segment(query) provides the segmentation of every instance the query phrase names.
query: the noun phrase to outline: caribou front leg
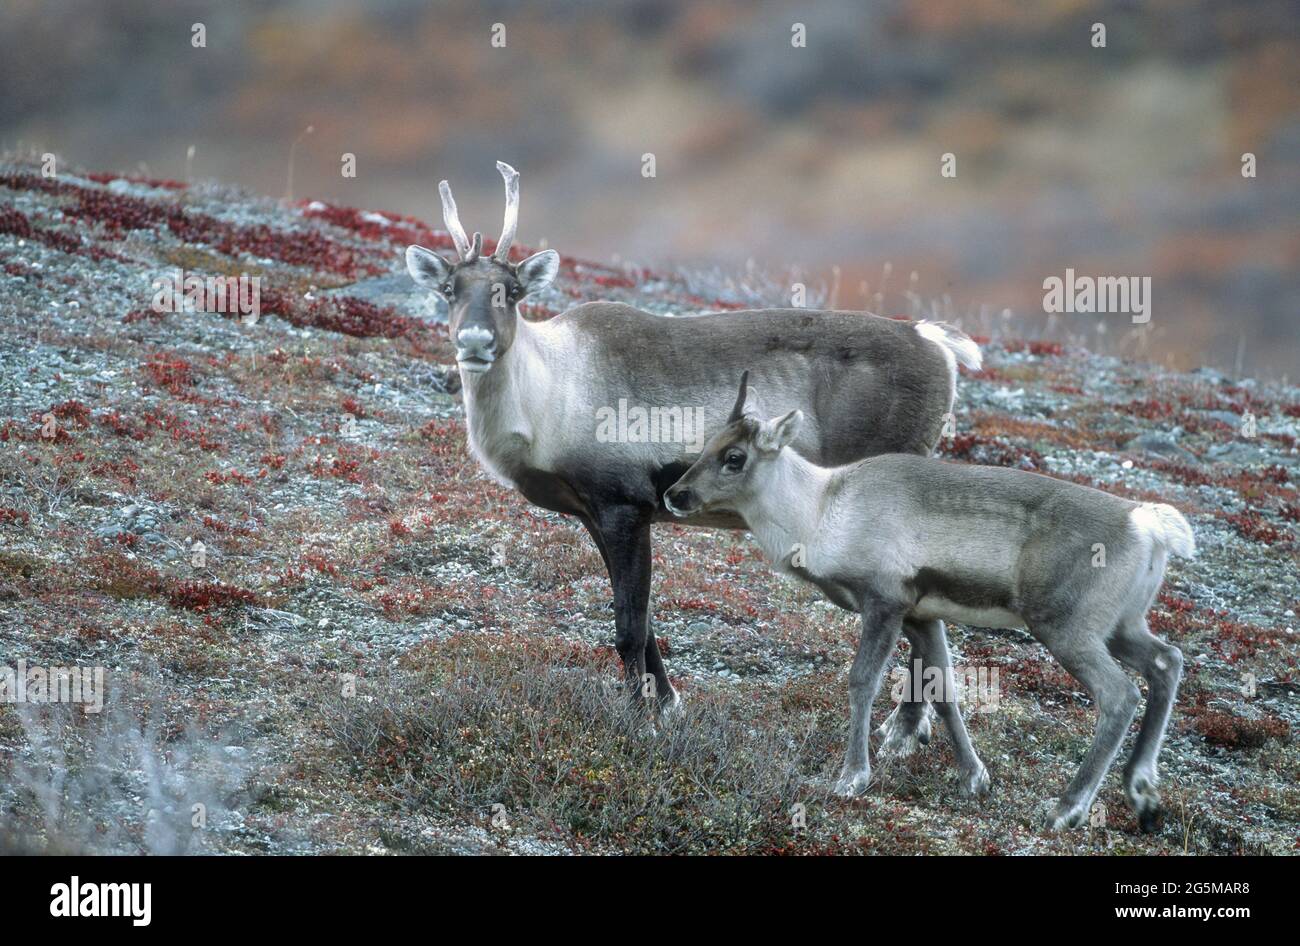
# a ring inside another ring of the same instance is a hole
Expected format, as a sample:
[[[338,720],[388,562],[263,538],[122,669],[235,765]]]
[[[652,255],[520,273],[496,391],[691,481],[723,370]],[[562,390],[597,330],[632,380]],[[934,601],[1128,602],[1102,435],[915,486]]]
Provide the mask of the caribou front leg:
[[[623,664],[630,700],[635,705],[639,705],[649,685],[660,709],[671,709],[677,704],[677,696],[670,683],[655,641],[649,618],[649,602],[651,579],[651,521],[653,510],[627,505],[599,508],[587,524],[602,551],[613,588],[616,632],[615,645]]]
[[[850,670],[849,689],[851,717],[844,764],[834,791],[845,797],[853,797],[866,791],[871,775],[868,740],[871,707],[879,690],[885,667],[903,631],[903,612],[898,607],[889,605],[882,601],[869,599],[862,610],[862,630],[857,652]]]

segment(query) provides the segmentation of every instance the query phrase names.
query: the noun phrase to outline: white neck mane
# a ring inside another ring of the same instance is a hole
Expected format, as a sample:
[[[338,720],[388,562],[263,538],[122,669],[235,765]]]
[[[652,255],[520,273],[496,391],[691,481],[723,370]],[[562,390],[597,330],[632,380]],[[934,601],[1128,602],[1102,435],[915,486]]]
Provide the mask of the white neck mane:
[[[522,466],[542,466],[535,448],[550,441],[553,433],[549,428],[563,421],[566,399],[565,392],[556,388],[557,379],[551,366],[564,364],[562,335],[549,330],[546,323],[532,324],[519,317],[513,342],[486,373],[474,373],[461,369],[462,391],[467,421],[467,439],[470,451],[494,479],[513,486],[512,473]]]

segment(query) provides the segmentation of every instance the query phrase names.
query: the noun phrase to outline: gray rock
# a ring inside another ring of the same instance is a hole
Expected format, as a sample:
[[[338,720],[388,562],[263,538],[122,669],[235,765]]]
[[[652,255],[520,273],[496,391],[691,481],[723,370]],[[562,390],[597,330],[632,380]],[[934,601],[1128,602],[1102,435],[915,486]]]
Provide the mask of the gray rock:
[[[1212,410],[1206,410],[1198,412],[1206,419],[1219,421],[1233,427],[1239,427],[1241,422],[1241,416],[1230,411]]]
[[[282,629],[296,629],[308,623],[306,618],[291,612],[267,608],[250,608],[247,612],[251,620]]]
[[[1272,456],[1269,452],[1252,443],[1243,441],[1221,444],[1215,444],[1206,450],[1205,457],[1216,462],[1228,463],[1247,466],[1269,462],[1277,462],[1277,458]]]
[[[406,316],[440,322],[447,321],[446,305],[434,294],[420,291],[406,272],[373,278],[319,293],[323,296],[346,296],[360,299],[378,306],[392,307]]]
[[[1173,435],[1158,431],[1148,431],[1130,440],[1125,446],[1127,450],[1136,450],[1165,457],[1186,463],[1199,463],[1198,457],[1179,445]]]

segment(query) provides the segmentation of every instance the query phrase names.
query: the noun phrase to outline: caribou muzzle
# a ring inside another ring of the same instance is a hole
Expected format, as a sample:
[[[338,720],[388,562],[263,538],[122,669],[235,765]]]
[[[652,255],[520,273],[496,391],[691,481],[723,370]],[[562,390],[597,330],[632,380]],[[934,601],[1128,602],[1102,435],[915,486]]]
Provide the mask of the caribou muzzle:
[[[663,499],[665,508],[675,516],[684,517],[691,515],[698,511],[700,505],[697,494],[688,487],[676,486],[665,492]]]
[[[486,372],[496,359],[496,339],[494,333],[487,329],[479,326],[469,326],[458,332],[456,339],[456,356],[459,365],[471,372]]]

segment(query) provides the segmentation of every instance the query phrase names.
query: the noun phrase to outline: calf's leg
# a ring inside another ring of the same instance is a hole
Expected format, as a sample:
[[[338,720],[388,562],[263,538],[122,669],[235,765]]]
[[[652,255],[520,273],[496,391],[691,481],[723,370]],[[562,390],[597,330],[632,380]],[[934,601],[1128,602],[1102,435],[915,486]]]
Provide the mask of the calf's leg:
[[[856,655],[850,670],[849,689],[851,717],[845,758],[840,777],[835,787],[837,793],[847,798],[864,793],[870,781],[869,745],[870,712],[881,683],[885,666],[902,632],[902,610],[873,602],[864,607],[862,631]]]
[[[1144,677],[1148,685],[1147,705],[1132,754],[1125,767],[1124,780],[1126,799],[1136,814],[1143,830],[1152,831],[1159,822],[1159,804],[1157,759],[1172,710],[1182,670],[1183,658],[1179,649],[1151,635],[1144,616],[1120,622],[1109,645],[1112,655]]]
[[[1135,714],[1140,697],[1138,689],[1111,656],[1103,643],[1105,632],[1099,634],[1088,626],[1054,628],[1040,637],[1065,668],[1082,683],[1092,696],[1097,706],[1098,716],[1093,743],[1084,758],[1076,775],[1048,816],[1047,823],[1051,830],[1079,827],[1086,821],[1099,786],[1115,757]]]
[[[921,745],[928,745],[931,738],[931,719],[934,713],[928,698],[914,699],[915,693],[923,691],[923,680],[917,682],[914,670],[919,660],[921,668],[935,665],[927,646],[930,641],[929,635],[921,632],[915,622],[907,621],[903,627],[911,649],[905,670],[903,698],[876,731],[881,742],[877,753],[882,760],[896,760],[912,755]]]
[[[937,620],[923,621],[908,619],[904,625],[905,632],[913,642],[914,651],[926,654],[926,667],[937,667],[942,675],[943,689],[942,698],[932,703],[947,727],[960,772],[963,790],[972,795],[985,794],[989,787],[989,777],[985,767],[975,751],[963,721],[943,623]]]

